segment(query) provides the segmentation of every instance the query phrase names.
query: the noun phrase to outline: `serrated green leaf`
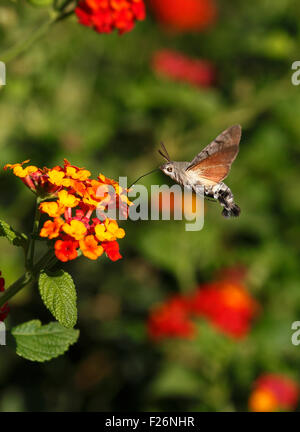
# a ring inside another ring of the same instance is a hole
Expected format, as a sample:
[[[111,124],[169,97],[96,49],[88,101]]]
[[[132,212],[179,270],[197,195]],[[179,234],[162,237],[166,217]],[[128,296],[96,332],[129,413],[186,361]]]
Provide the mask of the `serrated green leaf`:
[[[12,228],[9,224],[2,220],[0,220],[0,237],[6,237],[13,245],[18,246],[24,247],[26,246],[27,238],[25,234],[23,234],[19,233]]]
[[[65,328],[57,322],[52,322],[43,326],[39,320],[31,320],[12,329],[12,334],[16,340],[17,348],[16,352],[20,356],[28,360],[41,362],[48,361],[61,355],[68,350],[69,346],[75,343],[79,336],[79,330]]]
[[[61,270],[59,272],[53,273],[42,271],[39,277],[39,289],[43,302],[57,320],[64,326],[68,328],[74,327],[77,321],[77,308],[76,304],[77,296],[74,283],[72,277],[67,273]]]

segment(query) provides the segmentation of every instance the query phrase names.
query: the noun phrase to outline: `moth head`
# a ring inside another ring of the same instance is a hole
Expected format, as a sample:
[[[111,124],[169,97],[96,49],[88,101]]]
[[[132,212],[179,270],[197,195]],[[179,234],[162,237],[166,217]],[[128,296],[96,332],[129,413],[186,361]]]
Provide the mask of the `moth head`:
[[[165,174],[173,179],[177,178],[176,177],[175,172],[175,164],[171,160],[167,150],[164,144],[161,141],[161,149],[158,150],[159,154],[166,160],[167,160],[167,163],[159,167]]]
[[[175,171],[175,167],[173,162],[167,162],[167,163],[161,166],[160,165],[160,170],[164,172],[165,174],[173,179],[177,178],[176,177]]]

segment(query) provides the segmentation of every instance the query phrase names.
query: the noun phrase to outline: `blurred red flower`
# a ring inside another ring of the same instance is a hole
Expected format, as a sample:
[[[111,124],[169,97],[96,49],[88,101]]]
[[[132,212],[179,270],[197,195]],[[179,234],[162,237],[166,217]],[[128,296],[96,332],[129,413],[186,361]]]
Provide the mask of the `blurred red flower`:
[[[236,271],[230,271],[225,279],[206,284],[199,286],[193,294],[184,296],[180,295],[175,296],[153,310],[148,321],[148,332],[152,339],[159,339],[176,336],[186,338],[191,337],[195,335],[196,329],[192,320],[196,317],[205,318],[224,333],[234,338],[239,339],[247,335],[250,330],[252,320],[259,314],[259,305],[250,295],[242,284],[240,280],[245,273],[245,269],[241,267],[235,267]],[[224,277],[228,274],[225,270]]]
[[[9,311],[9,308],[8,303],[5,303],[0,309],[0,321],[4,321],[8,315]],[[0,278],[0,292],[4,292],[5,290],[5,281],[3,277],[1,277]],[[0,270],[0,277],[2,274],[2,272]]]
[[[75,10],[75,12],[81,24],[87,26],[94,28],[98,33],[109,33],[116,29],[120,35],[133,29],[136,20],[145,20],[145,6],[143,0],[80,0]]]
[[[198,87],[208,87],[214,84],[216,80],[216,71],[213,65],[208,61],[191,58],[175,51],[167,50],[162,50],[155,53],[152,60],[152,67],[157,74],[176,81],[186,82]]]
[[[156,18],[165,27],[177,31],[198,31],[206,28],[213,24],[216,20],[217,14],[217,8],[214,0],[149,0],[150,5]]]
[[[148,320],[148,331],[149,335],[152,339],[157,340],[169,337],[173,337],[190,338],[194,336],[195,330],[194,325],[189,318],[188,301],[182,296],[174,296],[169,300],[153,309]]]
[[[264,374],[257,379],[254,384],[254,388],[249,399],[249,407],[250,411],[260,412],[281,411],[286,411],[295,409],[299,398],[299,385],[291,379],[285,376],[277,374]]]
[[[249,331],[252,319],[257,315],[259,307],[256,301],[249,295],[244,287],[240,283],[225,281],[215,282],[200,286],[194,295],[190,299],[190,306],[191,310],[195,315],[206,318],[210,321],[217,327],[225,333],[236,338],[244,337]]]

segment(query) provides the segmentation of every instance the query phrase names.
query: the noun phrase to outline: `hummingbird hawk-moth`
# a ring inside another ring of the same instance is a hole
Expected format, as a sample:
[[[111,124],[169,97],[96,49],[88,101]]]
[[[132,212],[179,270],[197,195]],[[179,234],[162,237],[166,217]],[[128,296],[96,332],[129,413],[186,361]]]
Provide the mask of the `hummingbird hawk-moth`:
[[[215,199],[224,207],[222,213],[224,217],[238,217],[241,211],[238,205],[234,201],[234,197],[230,189],[226,184],[222,182],[227,176],[230,170],[231,165],[237,156],[239,149],[239,144],[241,137],[241,125],[234,125],[224,131],[208,145],[190,162],[181,162],[171,161],[168,153],[163,143],[161,144],[162,148],[159,152],[167,162],[159,168],[163,172],[181,185],[193,190],[195,193],[199,192],[199,186],[206,197]]]

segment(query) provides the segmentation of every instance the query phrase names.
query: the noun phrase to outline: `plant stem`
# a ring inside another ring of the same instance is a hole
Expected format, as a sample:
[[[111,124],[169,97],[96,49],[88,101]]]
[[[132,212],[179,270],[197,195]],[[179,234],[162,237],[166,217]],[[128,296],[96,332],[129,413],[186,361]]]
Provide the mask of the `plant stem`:
[[[7,300],[14,296],[16,294],[29,283],[33,280],[33,276],[30,272],[26,272],[16,281],[12,284],[11,283],[10,287],[3,292],[0,297],[0,308],[5,302],[6,304]]]
[[[52,249],[49,249],[41,259],[37,263],[33,268],[32,271],[28,271],[24,273],[21,277],[7,288],[0,296],[0,308],[5,303],[12,297],[15,295],[22,289],[30,283],[36,280],[38,276],[41,269],[47,266],[53,259],[54,254]]]
[[[32,272],[34,276],[37,276],[39,274],[40,270],[49,265],[49,263],[55,258],[54,252],[52,248],[50,248],[35,265]]]
[[[33,44],[45,34],[51,26],[56,20],[57,16],[51,18],[37,29],[29,38],[16,45],[9,49],[0,56],[2,61],[7,64],[8,63],[17,57],[31,47],[32,43]]]
[[[8,63],[20,55],[27,50],[38,40],[45,34],[46,34],[49,29],[53,24],[66,18],[74,12],[75,8],[71,10],[67,11],[65,10],[68,6],[73,0],[70,0],[63,5],[59,12],[52,12],[50,19],[40,26],[29,38],[22,42],[17,44],[3,53],[0,57],[2,62]]]
[[[29,245],[27,258],[26,263],[27,270],[28,269],[32,269],[33,267],[34,261],[35,243],[36,239],[35,238],[37,233],[38,233],[40,218],[40,213],[39,208],[40,200],[37,196],[36,203],[35,213],[33,227]]]
[[[65,0],[59,8],[59,10],[64,10],[70,3],[74,2],[74,0]]]

